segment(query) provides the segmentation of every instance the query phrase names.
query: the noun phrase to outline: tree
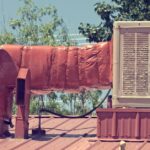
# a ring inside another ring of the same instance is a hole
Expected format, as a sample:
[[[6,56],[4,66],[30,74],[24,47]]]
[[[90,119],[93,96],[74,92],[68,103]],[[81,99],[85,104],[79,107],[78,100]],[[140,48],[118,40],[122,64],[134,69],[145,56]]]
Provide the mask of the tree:
[[[83,89],[78,95],[79,102],[76,106],[77,108],[77,112],[79,112],[79,114],[83,114],[87,112],[97,106],[100,102],[101,101],[100,98],[102,94],[102,91],[100,90],[87,90]]]
[[[16,40],[12,33],[6,32],[2,33],[4,34],[0,34],[0,45],[7,43],[10,44],[16,43]]]
[[[52,92],[46,95],[46,103],[45,107],[55,112],[62,113],[62,107],[60,103],[59,97],[57,92]]]
[[[92,108],[96,107],[99,103],[100,96],[102,95],[102,91],[100,90],[96,90],[92,91],[87,91],[88,98],[89,96],[91,101],[92,107]]]
[[[69,110],[66,111],[67,112],[68,111],[68,114],[74,114],[72,115],[76,114],[76,105],[75,107],[77,97],[77,93],[61,93],[60,98],[63,102],[64,104],[69,105]]]
[[[50,5],[49,5],[45,7],[38,7],[34,2],[34,0],[21,0],[22,4],[22,6],[18,9],[17,14],[18,18],[13,18],[9,21],[9,25],[13,31],[14,32],[8,34],[0,35],[4,38],[1,39],[5,39],[8,41],[3,40],[0,41],[1,43],[0,44],[5,43],[15,43],[19,44],[38,45],[62,45],[60,44],[67,45],[71,45],[71,41],[68,35],[67,27],[66,26],[63,20],[63,19],[58,16],[57,10],[54,6]],[[8,35],[10,36],[5,36]]]
[[[30,103],[30,114],[38,114],[39,110],[39,109],[43,108],[47,108],[51,110],[52,111],[59,112],[57,113],[62,113],[62,108],[59,101],[58,102],[59,96],[58,98],[58,93],[54,92],[52,92],[46,95],[37,95],[39,96],[35,95],[31,96]],[[46,114],[48,113],[43,113]]]
[[[86,90],[84,89],[82,90],[78,93],[61,93],[60,96],[60,100],[62,100],[66,107],[66,109],[64,108],[62,112],[64,111],[68,113],[66,114],[73,115],[80,115],[85,113],[97,106],[100,102],[100,97],[102,93],[102,91],[98,90]],[[64,107],[64,104],[63,106]],[[70,109],[67,109],[68,108]]]
[[[99,2],[94,5],[95,7],[95,12],[99,15],[101,19],[101,23],[97,26],[96,25],[92,25],[88,23],[87,24],[81,23],[80,24],[79,28],[78,28],[80,33],[81,33],[86,37],[87,37],[89,42],[95,42],[106,41],[110,40],[112,36],[113,26],[113,22],[118,20],[122,21],[126,21],[131,20],[129,21],[134,21],[138,20],[139,21],[146,20],[150,20],[150,1],[148,0],[129,0],[131,1],[125,0],[111,0],[111,3]]]

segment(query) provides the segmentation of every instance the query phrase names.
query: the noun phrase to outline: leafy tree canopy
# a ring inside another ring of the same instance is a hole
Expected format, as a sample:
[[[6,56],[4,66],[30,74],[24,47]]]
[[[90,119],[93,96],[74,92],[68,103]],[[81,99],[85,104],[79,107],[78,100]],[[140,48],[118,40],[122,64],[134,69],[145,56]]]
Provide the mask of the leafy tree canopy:
[[[21,7],[18,9],[17,14],[18,18],[12,18],[9,22],[10,28],[14,30],[12,31],[14,32],[1,35],[3,38],[1,39],[7,39],[0,42],[2,45],[3,41],[9,43],[14,43],[36,45],[40,44],[49,45],[62,45],[60,44],[66,45],[70,45],[71,43],[70,39],[69,38],[67,29],[63,19],[58,16],[57,10],[54,6],[50,5],[49,5],[45,7],[38,7],[34,2],[34,0],[19,0],[23,3]]]
[[[150,1],[148,0],[111,0],[111,2],[109,4],[105,2],[99,2],[94,5],[95,9],[94,9],[96,13],[100,16],[101,20],[101,23],[98,25],[92,25],[89,23],[83,24],[85,23],[80,23],[79,30],[79,32],[83,34],[86,38],[87,37],[89,42],[93,42],[106,41],[111,39],[113,27],[113,22],[118,20],[121,21],[126,21],[131,20],[129,21],[134,21],[138,20],[139,21],[146,20],[150,20]]]

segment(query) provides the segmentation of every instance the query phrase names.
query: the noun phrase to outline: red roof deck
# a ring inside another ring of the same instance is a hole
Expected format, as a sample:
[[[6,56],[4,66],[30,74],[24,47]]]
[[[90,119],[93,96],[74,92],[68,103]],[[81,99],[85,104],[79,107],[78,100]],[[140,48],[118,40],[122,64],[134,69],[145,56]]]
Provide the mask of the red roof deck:
[[[98,149],[107,150],[118,150],[119,146],[120,140],[116,141],[100,140],[96,138],[96,124],[97,118],[90,118],[74,119],[58,118],[50,116],[46,118],[42,118],[42,128],[46,130],[46,135],[44,136],[39,136],[35,137],[31,136],[31,132],[33,128],[37,128],[38,124],[38,119],[32,116],[29,120],[30,124],[30,128],[29,133],[31,137],[32,138],[26,139],[18,139],[12,138],[0,139],[0,150],[45,150],[49,149],[54,150],[100,150]],[[140,140],[142,141],[131,141],[126,143],[126,149],[129,150],[133,149],[134,150],[141,150],[139,149],[145,150],[149,150],[150,148],[150,143],[147,142],[149,141],[144,141]],[[15,128],[11,129],[11,133],[14,133],[14,129]]]

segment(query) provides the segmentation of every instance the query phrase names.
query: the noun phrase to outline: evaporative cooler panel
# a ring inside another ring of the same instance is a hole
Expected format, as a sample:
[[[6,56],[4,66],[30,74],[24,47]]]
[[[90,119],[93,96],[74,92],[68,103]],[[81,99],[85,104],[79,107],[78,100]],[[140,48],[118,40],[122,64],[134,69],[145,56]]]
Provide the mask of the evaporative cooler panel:
[[[125,21],[127,22],[115,22],[114,27],[114,46],[113,51],[114,49],[113,64],[113,73],[114,77],[113,78],[113,106],[116,107],[150,107],[150,23],[149,21],[129,22]]]

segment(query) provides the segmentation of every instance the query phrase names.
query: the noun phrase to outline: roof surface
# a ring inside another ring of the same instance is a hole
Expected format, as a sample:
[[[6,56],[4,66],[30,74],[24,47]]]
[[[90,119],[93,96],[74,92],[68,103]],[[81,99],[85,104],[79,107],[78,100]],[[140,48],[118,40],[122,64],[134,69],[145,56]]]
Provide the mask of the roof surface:
[[[29,129],[30,138],[28,139],[18,139],[12,138],[0,139],[0,150],[39,150],[37,149],[44,150],[50,149],[53,150],[101,150],[99,149],[106,150],[118,150],[120,141],[109,141],[104,139],[100,140],[96,138],[96,118],[69,119],[52,117],[48,116],[50,117],[42,118],[42,129],[46,129],[46,135],[44,136],[32,136],[31,133],[33,128],[37,128],[38,124],[38,119],[34,117],[29,118],[30,130]],[[134,141],[130,142],[126,142],[126,150],[141,150],[139,149],[145,150],[149,150],[150,148],[150,144],[146,141]],[[15,128],[12,128],[9,132],[14,133]]]

